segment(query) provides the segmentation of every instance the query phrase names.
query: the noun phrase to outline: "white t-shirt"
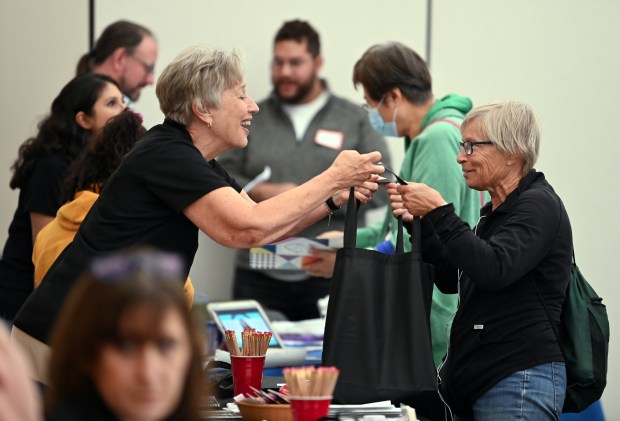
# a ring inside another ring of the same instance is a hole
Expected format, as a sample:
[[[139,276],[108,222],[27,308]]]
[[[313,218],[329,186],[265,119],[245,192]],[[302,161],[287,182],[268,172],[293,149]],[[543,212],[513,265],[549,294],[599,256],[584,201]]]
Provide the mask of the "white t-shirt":
[[[293,123],[297,141],[302,141],[305,133],[310,123],[316,114],[322,109],[329,99],[329,94],[324,90],[318,97],[309,103],[301,104],[283,104],[283,108]]]

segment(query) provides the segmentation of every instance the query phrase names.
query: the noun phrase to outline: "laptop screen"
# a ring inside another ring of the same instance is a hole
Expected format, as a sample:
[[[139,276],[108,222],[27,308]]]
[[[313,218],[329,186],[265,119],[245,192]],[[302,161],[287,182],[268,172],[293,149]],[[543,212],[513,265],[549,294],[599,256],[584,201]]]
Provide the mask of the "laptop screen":
[[[274,332],[270,327],[269,322],[259,309],[250,307],[242,308],[213,308],[209,305],[209,310],[221,330],[235,330],[238,343],[241,348],[242,340],[241,333],[246,328],[253,328],[260,332]],[[278,348],[282,348],[276,335],[272,335],[269,345],[269,349]]]

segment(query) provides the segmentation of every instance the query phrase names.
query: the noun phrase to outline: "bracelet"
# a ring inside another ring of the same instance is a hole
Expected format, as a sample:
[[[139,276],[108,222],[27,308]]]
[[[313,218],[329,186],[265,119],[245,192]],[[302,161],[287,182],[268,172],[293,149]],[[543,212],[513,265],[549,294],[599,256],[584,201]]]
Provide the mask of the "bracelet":
[[[327,226],[329,227],[331,222],[331,218],[334,213],[340,209],[334,202],[332,198],[330,197],[325,201],[326,207],[327,205],[328,217],[328,222]]]
[[[332,214],[336,212],[341,208],[337,206],[333,200],[332,197],[329,197],[325,202],[329,209],[331,215]]]

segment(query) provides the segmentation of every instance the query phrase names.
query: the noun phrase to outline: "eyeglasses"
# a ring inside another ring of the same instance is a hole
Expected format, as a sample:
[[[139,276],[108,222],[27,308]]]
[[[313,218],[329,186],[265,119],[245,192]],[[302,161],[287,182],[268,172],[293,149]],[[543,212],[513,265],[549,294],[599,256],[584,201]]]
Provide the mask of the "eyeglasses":
[[[467,141],[465,142],[459,142],[460,146],[464,149],[467,155],[471,155],[472,154],[474,149],[474,145],[481,145],[494,144],[494,142],[490,141]]]
[[[140,63],[143,67],[146,74],[153,74],[155,69],[155,64],[153,63],[154,64],[149,63],[146,59],[142,57],[137,54],[134,54],[130,56]]]
[[[375,107],[374,105],[374,107],[369,104],[366,101],[361,104],[361,107],[366,111],[370,113],[373,109],[378,109],[382,104],[385,97],[385,95],[383,95],[379,101]]]
[[[90,270],[96,279],[103,283],[113,284],[127,280],[130,277],[138,273],[144,273],[154,280],[162,281],[183,279],[183,264],[180,256],[170,253],[151,250],[143,250],[139,251],[134,251],[127,254],[114,254],[98,258],[93,261],[90,266]]]

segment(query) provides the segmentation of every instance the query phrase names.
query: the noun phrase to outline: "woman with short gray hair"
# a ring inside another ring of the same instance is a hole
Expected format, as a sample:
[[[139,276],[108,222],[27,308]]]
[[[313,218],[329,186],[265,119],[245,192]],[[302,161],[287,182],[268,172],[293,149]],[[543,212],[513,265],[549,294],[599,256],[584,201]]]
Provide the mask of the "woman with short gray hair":
[[[159,77],[156,89],[156,94],[160,104],[160,108],[166,117],[174,121],[187,125],[192,117],[192,107],[194,100],[203,110],[211,107],[217,107],[221,105],[222,95],[225,90],[242,83],[244,79],[242,68],[242,58],[239,50],[234,50],[230,53],[222,50],[216,50],[201,46],[194,46],[186,49],[177,56],[164,70]]]
[[[563,355],[556,337],[570,272],[572,253],[572,233],[569,218],[561,200],[546,180],[544,174],[532,169],[538,156],[540,132],[536,117],[528,105],[515,101],[503,101],[475,108],[466,117],[462,126],[462,149],[457,158],[468,186],[479,191],[489,191],[491,199],[481,211],[481,217],[474,231],[455,214],[453,205],[446,202],[437,191],[423,184],[412,182],[405,186],[389,185],[393,213],[411,221],[413,215],[422,217],[423,259],[435,265],[435,283],[443,293],[459,294],[459,305],[453,319],[448,352],[440,370],[440,394],[458,420],[493,421],[500,419],[558,420],[562,409],[567,381]]]
[[[40,285],[22,307],[13,324],[25,341],[38,347],[48,341],[50,330],[68,292],[80,274],[94,257],[132,246],[144,245],[179,254],[184,261],[183,276],[187,277],[197,249],[199,229],[216,242],[227,247],[249,248],[266,244],[291,236],[318,220],[332,214],[333,208],[347,203],[350,187],[356,187],[355,197],[364,204],[377,189],[376,178],[384,169],[379,152],[360,154],[355,151],[342,151],[328,169],[300,186],[260,203],[254,202],[214,158],[226,151],[247,146],[253,115],[260,110],[246,90],[239,54],[205,47],[193,47],[182,52],[162,73],[156,91],[166,118],[163,124],[153,127],[127,155],[108,181],[80,227],[75,237],[48,271]]]
[[[523,160],[523,175],[532,170],[538,158],[540,139],[540,128],[535,115],[528,105],[517,101],[506,101],[493,103],[477,107],[467,114],[462,124],[464,126],[474,120],[478,119],[481,127],[487,139],[491,140],[500,151],[512,155],[520,155]]]

